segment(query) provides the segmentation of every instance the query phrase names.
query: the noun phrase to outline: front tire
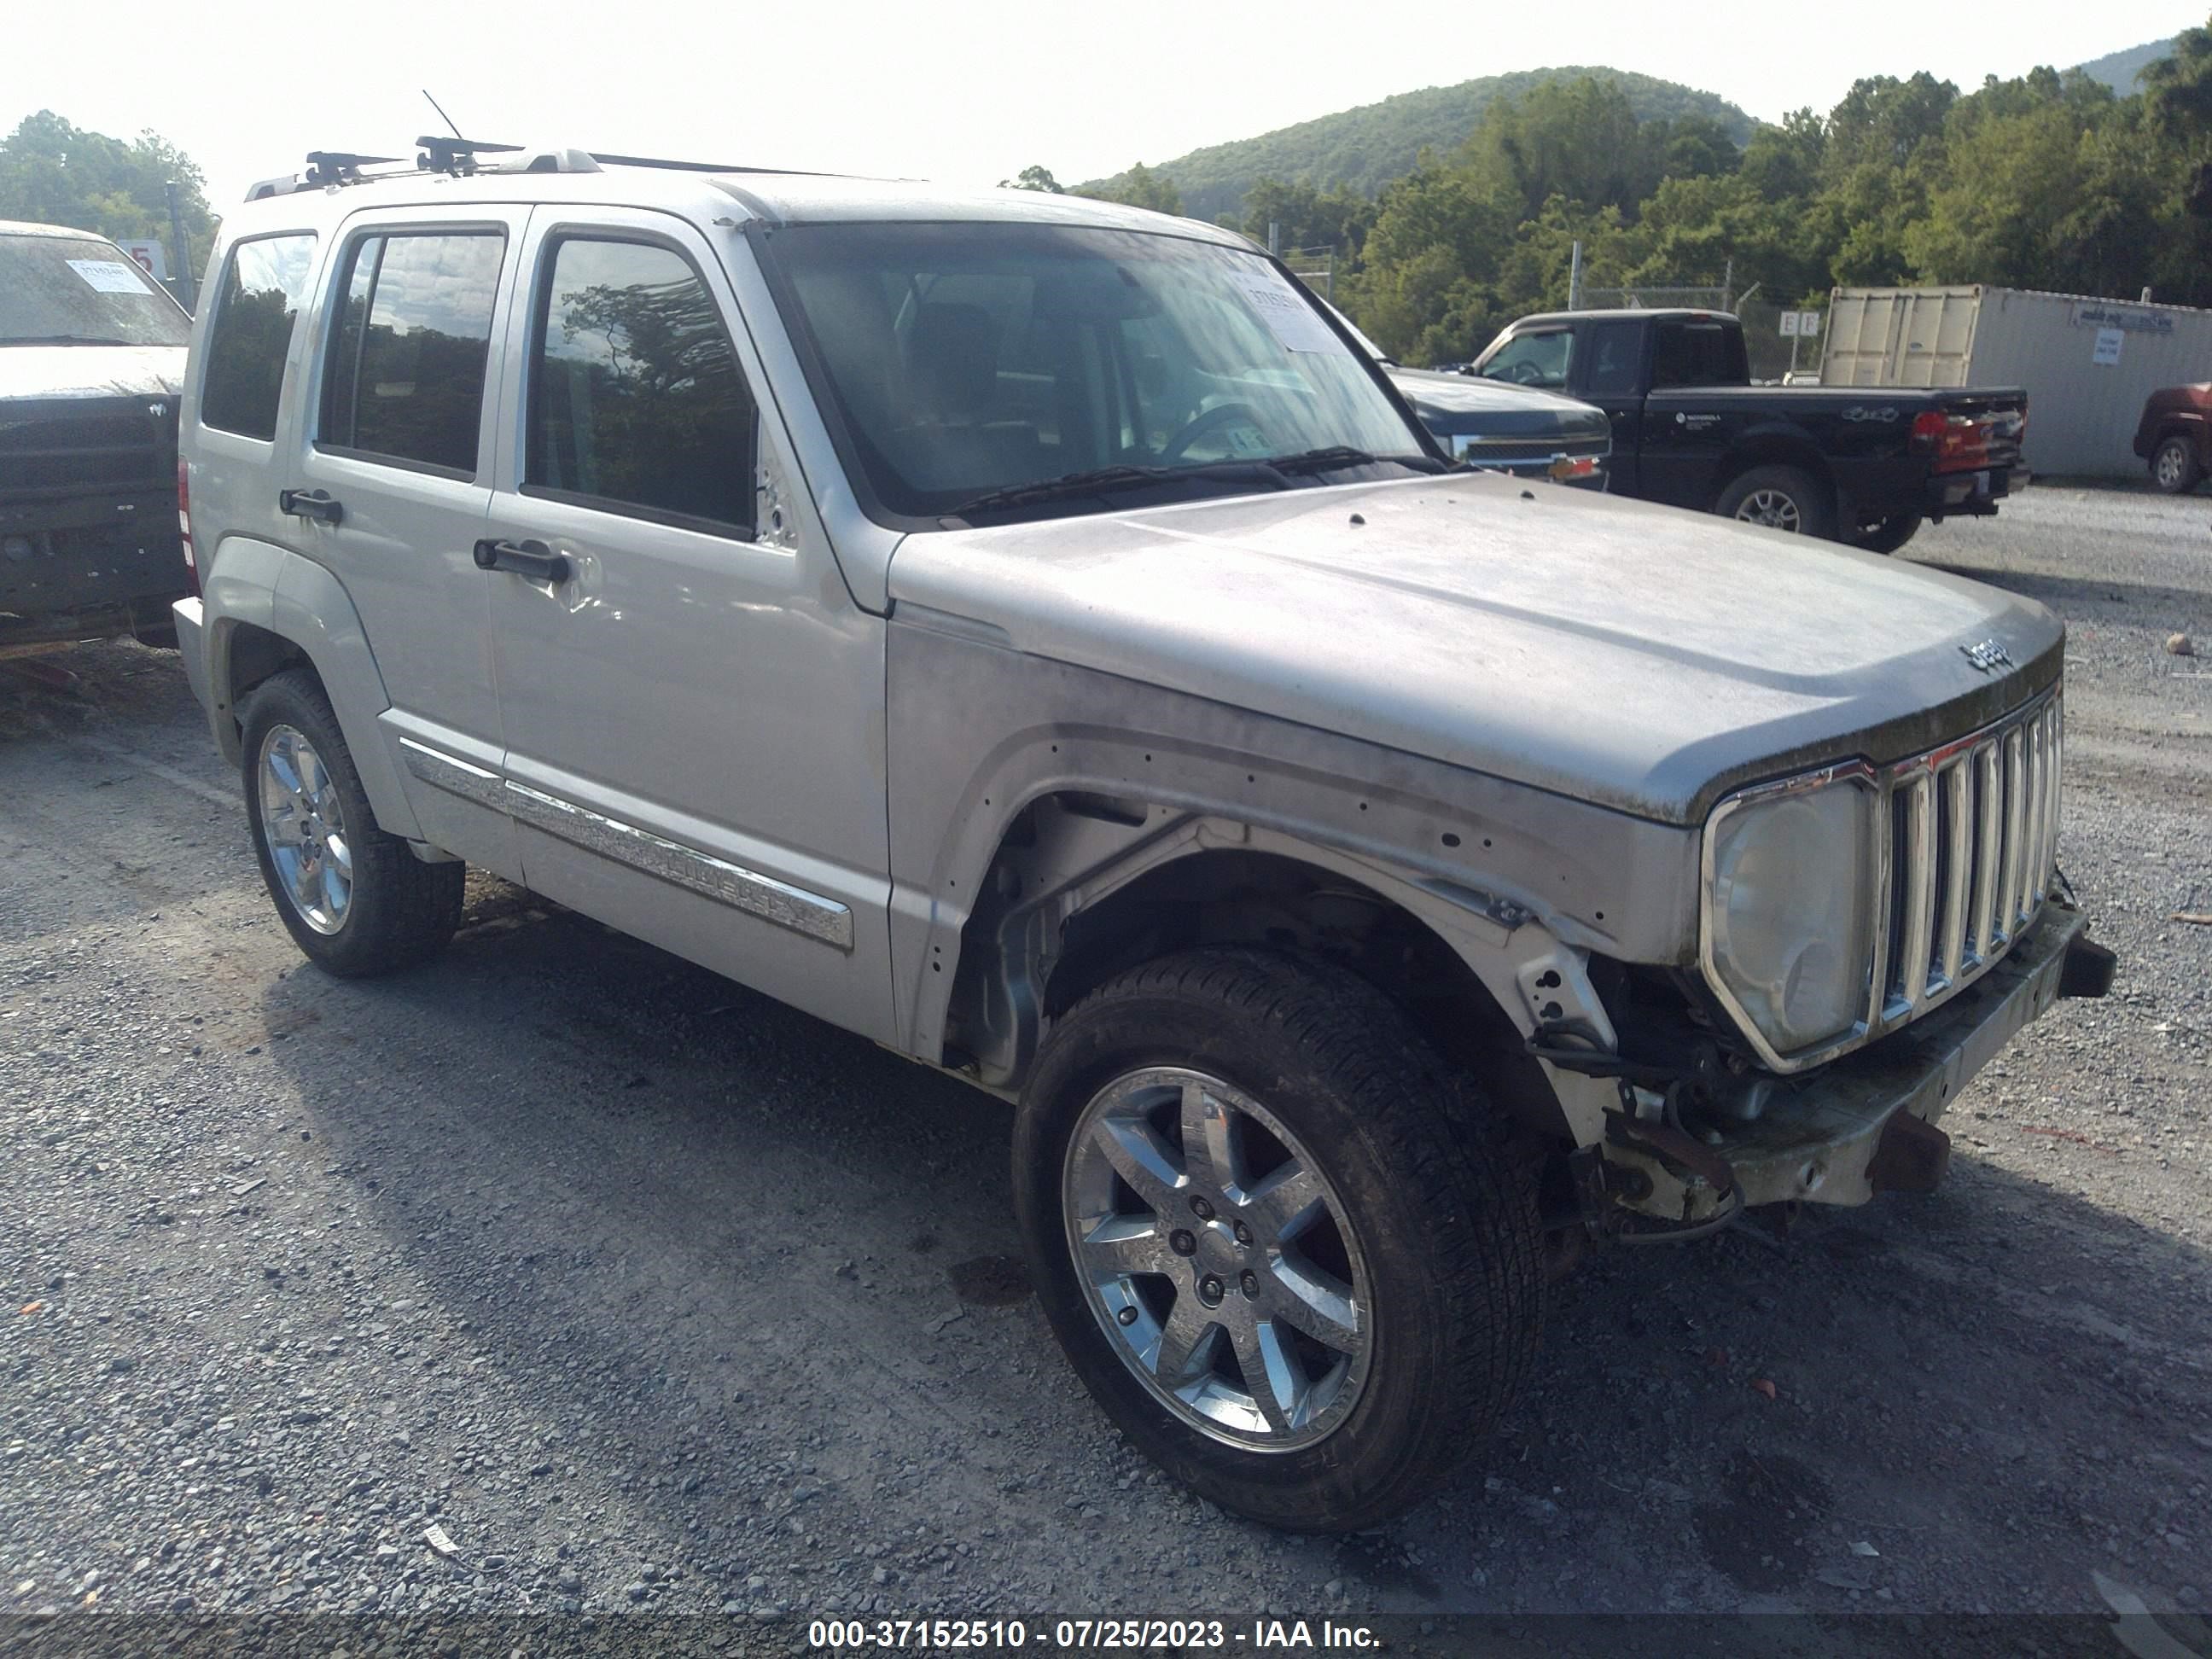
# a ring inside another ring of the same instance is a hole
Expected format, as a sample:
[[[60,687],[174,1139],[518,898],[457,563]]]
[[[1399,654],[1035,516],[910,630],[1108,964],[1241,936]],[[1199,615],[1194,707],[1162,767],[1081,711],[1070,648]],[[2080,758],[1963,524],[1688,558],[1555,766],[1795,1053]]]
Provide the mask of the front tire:
[[[283,921],[304,954],[334,976],[359,977],[386,973],[430,959],[448,943],[461,918],[466,867],[459,862],[426,863],[416,858],[405,842],[379,829],[324,689],[311,673],[295,669],[276,675],[254,690],[244,710],[242,780],[256,860]]]
[[[2150,473],[2154,485],[2160,492],[2171,495],[2188,494],[2193,490],[2204,477],[2193,441],[2189,437],[2177,434],[2163,440],[2154,453],[2150,463]]]
[[[1534,1181],[1480,1097],[1454,1084],[1397,1007],[1344,969],[1250,950],[1212,947],[1131,969],[1094,992],[1055,1024],[1024,1094],[1013,1149],[1017,1210],[1047,1315],[1080,1377],[1129,1440],[1176,1479],[1226,1509],[1291,1531],[1352,1531],[1376,1525],[1430,1495],[1493,1425],[1529,1370],[1546,1293]]]
[[[1916,514],[1900,514],[1862,528],[1852,544],[1865,550],[1883,555],[1893,554],[1911,540],[1923,524],[1923,515]]]
[[[1804,469],[1788,465],[1765,465],[1751,468],[1729,483],[1713,508],[1717,514],[1790,532],[1825,538],[1834,537],[1836,516],[1833,494]]]

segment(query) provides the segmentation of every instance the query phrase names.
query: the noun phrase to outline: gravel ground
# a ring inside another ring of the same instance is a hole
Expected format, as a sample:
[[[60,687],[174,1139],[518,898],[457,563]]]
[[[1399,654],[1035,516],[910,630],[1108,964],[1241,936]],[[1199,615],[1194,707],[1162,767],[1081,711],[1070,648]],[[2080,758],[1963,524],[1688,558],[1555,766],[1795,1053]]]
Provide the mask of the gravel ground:
[[[0,1609],[734,1612],[726,1629],[803,1647],[805,1619],[830,1612],[1179,1613],[1729,1610],[2094,1611],[2096,1569],[2168,1611],[2212,1599],[2211,929],[2170,919],[2212,908],[2212,502],[2043,488],[1989,522],[1929,530],[1907,553],[2038,597],[2070,621],[2066,871],[2124,965],[2112,1000],[2059,1005],[1959,1102],[1947,1189],[1676,1249],[1607,1252],[1559,1288],[1537,1386],[1446,1495],[1381,1532],[1343,1541],[1278,1537],[1182,1495],[1120,1442],[1065,1368],[1015,1261],[1001,1104],[497,883],[475,887],[465,930],[440,964],[392,981],[343,985],[303,966],[256,878],[234,794],[172,655],[111,644],[0,674]],[[2192,633],[2206,657],[2167,654],[2172,632]]]

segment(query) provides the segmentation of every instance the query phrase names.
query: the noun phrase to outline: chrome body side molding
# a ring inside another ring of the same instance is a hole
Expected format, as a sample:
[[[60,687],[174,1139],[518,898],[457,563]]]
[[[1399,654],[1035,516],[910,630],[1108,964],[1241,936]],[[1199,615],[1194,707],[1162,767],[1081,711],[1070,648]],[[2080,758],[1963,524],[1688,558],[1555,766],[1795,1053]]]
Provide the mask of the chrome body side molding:
[[[842,951],[854,948],[854,920],[848,906],[519,783],[404,738],[400,743],[410,774],[427,784],[495,810],[580,848]]]

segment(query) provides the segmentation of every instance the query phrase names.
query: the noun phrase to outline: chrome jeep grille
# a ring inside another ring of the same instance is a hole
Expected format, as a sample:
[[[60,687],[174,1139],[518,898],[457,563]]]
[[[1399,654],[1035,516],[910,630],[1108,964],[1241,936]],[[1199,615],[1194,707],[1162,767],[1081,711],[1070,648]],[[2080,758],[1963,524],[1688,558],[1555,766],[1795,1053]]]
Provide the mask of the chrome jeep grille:
[[[1993,728],[1888,769],[1890,854],[1876,959],[1882,964],[1870,1024],[1877,1031],[1909,1020],[1975,978],[2003,955],[2039,915],[2051,883],[2059,826],[2063,707],[2056,690]]]

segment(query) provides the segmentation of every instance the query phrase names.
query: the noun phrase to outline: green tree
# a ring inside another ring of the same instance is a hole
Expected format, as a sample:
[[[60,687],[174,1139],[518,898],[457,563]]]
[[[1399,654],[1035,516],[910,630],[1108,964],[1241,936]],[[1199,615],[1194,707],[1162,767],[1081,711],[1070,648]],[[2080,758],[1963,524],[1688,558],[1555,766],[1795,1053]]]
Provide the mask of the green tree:
[[[1763,126],[1755,132],[1742,152],[1739,171],[1768,202],[1778,202],[1811,196],[1820,185],[1827,144],[1827,125],[1811,107],[1805,107],[1787,113],[1779,126]]]
[[[1627,283],[1663,285],[1701,280],[1717,281],[1733,266],[1740,290],[1756,280],[1778,292],[1790,294],[1829,285],[1826,251],[1805,235],[1800,207],[1796,202],[1771,203],[1764,198],[1753,180],[1740,173],[1702,177],[1671,177],[1662,181],[1641,214],[1643,258],[1628,274]]]
[[[131,142],[77,128],[50,110],[27,116],[0,143],[0,217],[70,226],[120,240],[157,238],[167,245],[172,240],[164,185],[176,181],[189,248],[168,250],[178,269],[199,272],[212,244],[215,220],[204,195],[204,179],[197,165],[161,136],[147,131]]]
[[[1231,226],[1265,246],[1270,223],[1275,224],[1281,249],[1331,247],[1347,260],[1358,258],[1378,210],[1376,204],[1342,186],[1325,193],[1306,182],[1289,183],[1271,178],[1260,179],[1245,196],[1246,212],[1241,222]]]
[[[1348,313],[1396,356],[1416,363],[1468,356],[1511,317],[1562,304],[1576,244],[1591,287],[1711,282],[1731,263],[1739,290],[1758,283],[1776,296],[1815,295],[1834,283],[1982,283],[2130,297],[2147,284],[2169,301],[2212,305],[2212,25],[2185,32],[2127,98],[2081,73],[2039,68],[2011,80],[1988,79],[1970,95],[1927,73],[1862,79],[1825,115],[1801,108],[1735,149],[1728,130],[1694,109],[1636,112],[1617,86],[1593,75],[1538,84],[1491,103],[1466,143],[1444,159],[1425,151],[1413,170],[1382,189],[1365,235],[1340,269],[1337,291]],[[1274,218],[1301,240],[1312,192],[1270,182],[1248,223]]]
[[[2171,56],[2147,66],[2141,73],[2144,125],[2156,147],[2147,164],[2156,169],[2164,194],[2158,210],[2159,234],[2153,262],[2154,284],[2164,297],[2194,304],[2212,303],[2212,27],[2187,29],[2176,40]]]
[[[1392,356],[1414,363],[1452,357],[1454,345],[1494,309],[1494,283],[1501,255],[1510,245],[1517,212],[1510,202],[1482,191],[1477,179],[1465,168],[1431,163],[1385,190],[1364,246],[1363,268],[1340,290],[1356,319]]]
[[[1521,99],[1492,103],[1464,147],[1462,160],[1481,192],[1517,199],[1522,219],[1535,219],[1553,196],[1632,213],[1656,185],[1662,172],[1663,124],[1644,128],[1620,83],[1586,76],[1572,82],[1540,84]]]
[[[1032,165],[1024,168],[1013,179],[1002,179],[999,187],[1025,190],[1057,194],[1065,193],[1064,190],[1049,170],[1040,165]]]
[[[2187,29],[2175,39],[2173,53],[2143,68],[2139,78],[2149,114],[2159,130],[2172,140],[2185,145],[2212,142],[2212,26]]]
[[[1904,81],[1890,76],[1863,78],[1856,82],[1828,118],[1826,149],[1828,166],[1838,171],[1866,164],[1902,167],[1942,132],[1945,118],[1959,95],[1956,86],[1921,71]]]
[[[1725,125],[1711,117],[1693,112],[1669,120],[1650,123],[1643,142],[1656,152],[1661,179],[1685,179],[1713,177],[1736,172],[1742,158]]]
[[[2106,88],[2044,69],[2013,82],[1992,82],[1954,107],[1946,124],[1942,167],[1927,192],[1925,211],[1902,235],[1902,246],[1917,276],[1934,282],[1978,282],[2094,294],[2131,293],[2150,278],[2160,191],[2142,163],[2148,140],[2138,103],[2125,110]]]
[[[1117,179],[1084,192],[1100,199],[1176,216],[1182,214],[1182,195],[1171,177],[1157,173],[1139,162]]]

